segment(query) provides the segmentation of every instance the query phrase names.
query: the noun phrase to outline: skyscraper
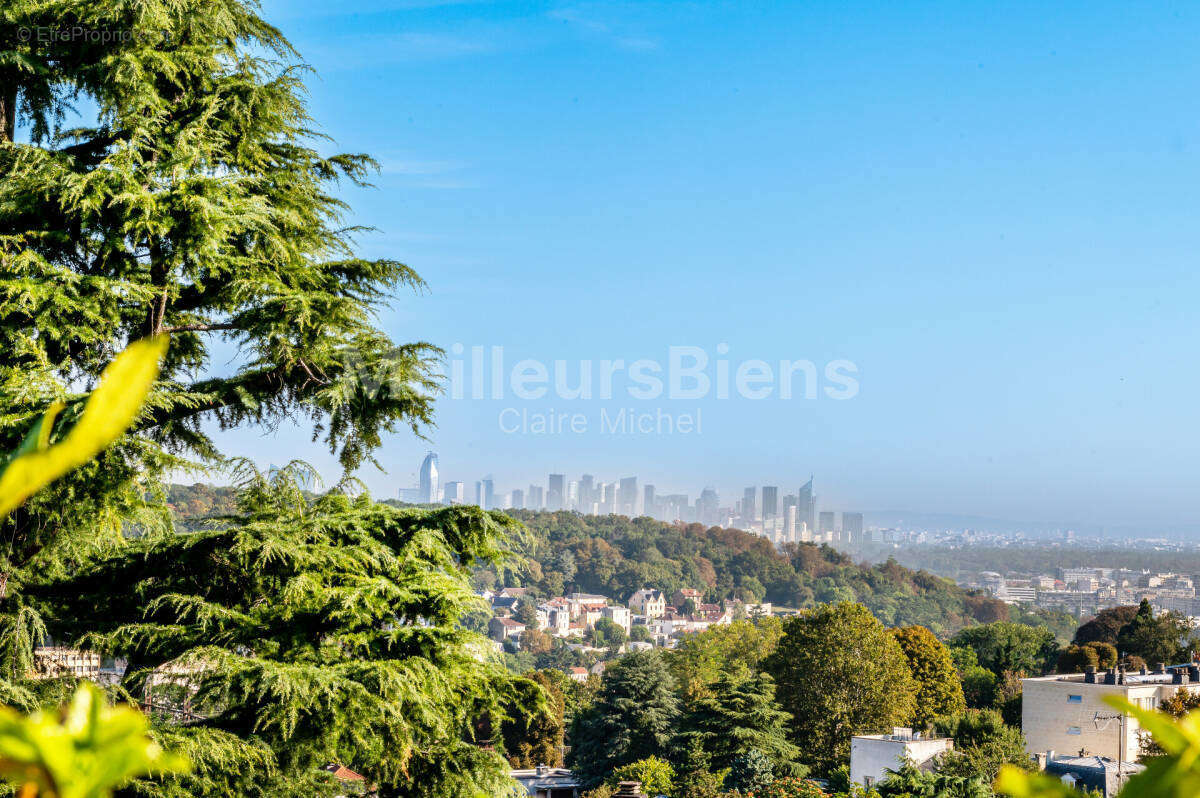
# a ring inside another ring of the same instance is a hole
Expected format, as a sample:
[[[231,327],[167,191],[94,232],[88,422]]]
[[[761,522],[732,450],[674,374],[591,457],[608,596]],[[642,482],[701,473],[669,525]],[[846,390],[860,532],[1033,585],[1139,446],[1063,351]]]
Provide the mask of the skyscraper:
[[[596,502],[595,493],[595,480],[592,474],[583,474],[579,482],[578,509],[582,512],[587,513],[592,511],[592,505]]]
[[[443,503],[448,504],[461,504],[465,503],[465,484],[460,481],[453,481],[445,483],[443,493]]]
[[[702,491],[697,503],[697,511],[698,519],[702,524],[712,525],[718,522],[719,497],[716,490],[710,487],[706,487]]]
[[[761,491],[762,505],[762,517],[764,521],[770,518],[774,518],[779,515],[778,508],[778,487],[772,486],[764,486]]]
[[[561,474],[550,474],[546,499],[546,509],[556,511],[564,509],[565,493],[565,477]]]
[[[744,496],[742,501],[741,512],[743,519],[750,521],[757,520],[756,499],[757,488],[749,487],[744,490]]]
[[[643,514],[653,517],[659,518],[661,514],[657,506],[657,501],[655,491],[655,486],[651,484],[644,485],[643,496]]]
[[[528,490],[527,497],[526,508],[532,510],[540,510],[544,509],[544,488],[536,485],[530,485]]]
[[[809,532],[817,531],[816,518],[816,504],[813,492],[813,479],[811,475],[809,481],[799,489],[797,498],[798,516],[799,521],[805,523]]]
[[[515,489],[511,491],[510,507],[513,509],[524,509],[525,506],[524,501],[524,492],[520,489]]]
[[[627,477],[621,479],[618,495],[618,514],[633,517],[637,515],[637,477]]]
[[[439,474],[438,467],[438,455],[431,451],[425,456],[419,471],[419,482],[420,502],[433,504],[438,501]]]
[[[843,541],[848,544],[861,544],[863,540],[864,525],[863,520],[863,514],[859,512],[843,512],[842,517]]]
[[[823,540],[832,540],[832,536],[835,528],[835,513],[831,511],[822,511],[819,515],[819,531]]]

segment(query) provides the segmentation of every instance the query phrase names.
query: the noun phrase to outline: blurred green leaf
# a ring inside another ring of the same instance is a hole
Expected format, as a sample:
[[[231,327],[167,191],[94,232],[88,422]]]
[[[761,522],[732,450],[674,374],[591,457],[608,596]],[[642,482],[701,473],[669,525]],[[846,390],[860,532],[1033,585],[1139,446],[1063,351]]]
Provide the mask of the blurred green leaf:
[[[70,704],[60,712],[48,713],[44,711],[24,715],[0,706],[0,777],[22,788],[22,796],[37,795],[41,798],[107,798],[114,788],[135,777],[148,774],[185,771],[189,765],[182,757],[166,752],[147,735],[148,721],[140,711],[126,706],[109,706],[95,685],[86,682],[76,692]]]
[[[158,373],[160,361],[168,346],[168,336],[161,335],[133,343],[105,369],[99,385],[89,398],[81,417],[60,442],[51,447],[50,437],[54,422],[64,406],[61,402],[54,403],[34,426],[10,461],[0,474],[0,517],[7,515],[39,489],[90,460],[119,437],[134,420]]]

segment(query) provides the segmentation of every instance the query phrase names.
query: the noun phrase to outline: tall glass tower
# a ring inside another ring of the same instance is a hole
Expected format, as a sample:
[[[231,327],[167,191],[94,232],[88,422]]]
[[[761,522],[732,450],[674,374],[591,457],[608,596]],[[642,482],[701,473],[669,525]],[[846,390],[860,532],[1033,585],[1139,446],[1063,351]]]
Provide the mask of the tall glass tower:
[[[419,473],[419,501],[423,503],[436,503],[439,499],[438,491],[439,485],[438,458],[436,453],[430,451],[423,460]]]

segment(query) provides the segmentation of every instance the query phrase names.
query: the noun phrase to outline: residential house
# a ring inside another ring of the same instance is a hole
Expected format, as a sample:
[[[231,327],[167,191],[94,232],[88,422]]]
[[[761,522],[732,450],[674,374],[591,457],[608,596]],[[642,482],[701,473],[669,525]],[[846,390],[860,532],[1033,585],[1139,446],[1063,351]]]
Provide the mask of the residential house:
[[[703,597],[701,591],[690,588],[683,588],[676,591],[672,597],[672,605],[681,610],[689,599],[693,604],[697,606],[701,604]]]
[[[493,617],[489,623],[489,635],[495,640],[502,643],[511,640],[517,640],[522,633],[526,631],[526,625],[512,618],[498,617]]]
[[[666,610],[666,599],[662,591],[650,588],[644,588],[635,592],[628,601],[628,606],[633,610],[646,617],[648,621],[662,616]]]
[[[537,618],[540,628],[544,629],[550,635],[561,637],[565,636],[569,633],[571,618],[570,603],[564,598],[555,598],[542,603],[537,607]]]

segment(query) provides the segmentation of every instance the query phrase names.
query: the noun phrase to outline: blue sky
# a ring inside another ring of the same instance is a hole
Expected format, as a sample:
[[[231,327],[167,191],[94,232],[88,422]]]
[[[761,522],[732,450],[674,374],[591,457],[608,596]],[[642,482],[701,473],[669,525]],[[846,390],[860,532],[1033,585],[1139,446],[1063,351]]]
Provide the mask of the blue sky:
[[[634,474],[666,491],[690,492],[714,484],[728,501],[750,483],[796,487],[813,472],[824,504],[832,508],[967,513],[1011,519],[1157,526],[1200,523],[1195,504],[1197,295],[1200,92],[1200,6],[1180,3],[719,3],[619,4],[371,2],[290,2],[264,6],[317,72],[310,85],[313,114],[342,150],[372,152],[384,166],[373,191],[347,191],[357,221],[379,228],[361,241],[364,255],[399,257],[430,281],[428,295],[399,297],[380,322],[398,340],[504,347],[506,360],[660,359],[671,345],[728,346],[730,359],[853,361],[860,389],[850,400],[542,401],[441,400],[431,445],[402,434],[391,437],[380,457],[388,472],[361,475],[380,496],[413,483],[420,459],[430,445],[440,453],[444,477],[471,482],[490,471],[501,488],[522,487],[552,471],[611,479]],[[607,436],[597,430],[599,409],[702,413],[702,433]],[[334,475],[332,461],[298,429],[262,438],[257,430],[225,434],[227,447],[267,462],[302,456]],[[590,421],[585,434],[505,434],[497,415],[506,408],[582,412]]]

